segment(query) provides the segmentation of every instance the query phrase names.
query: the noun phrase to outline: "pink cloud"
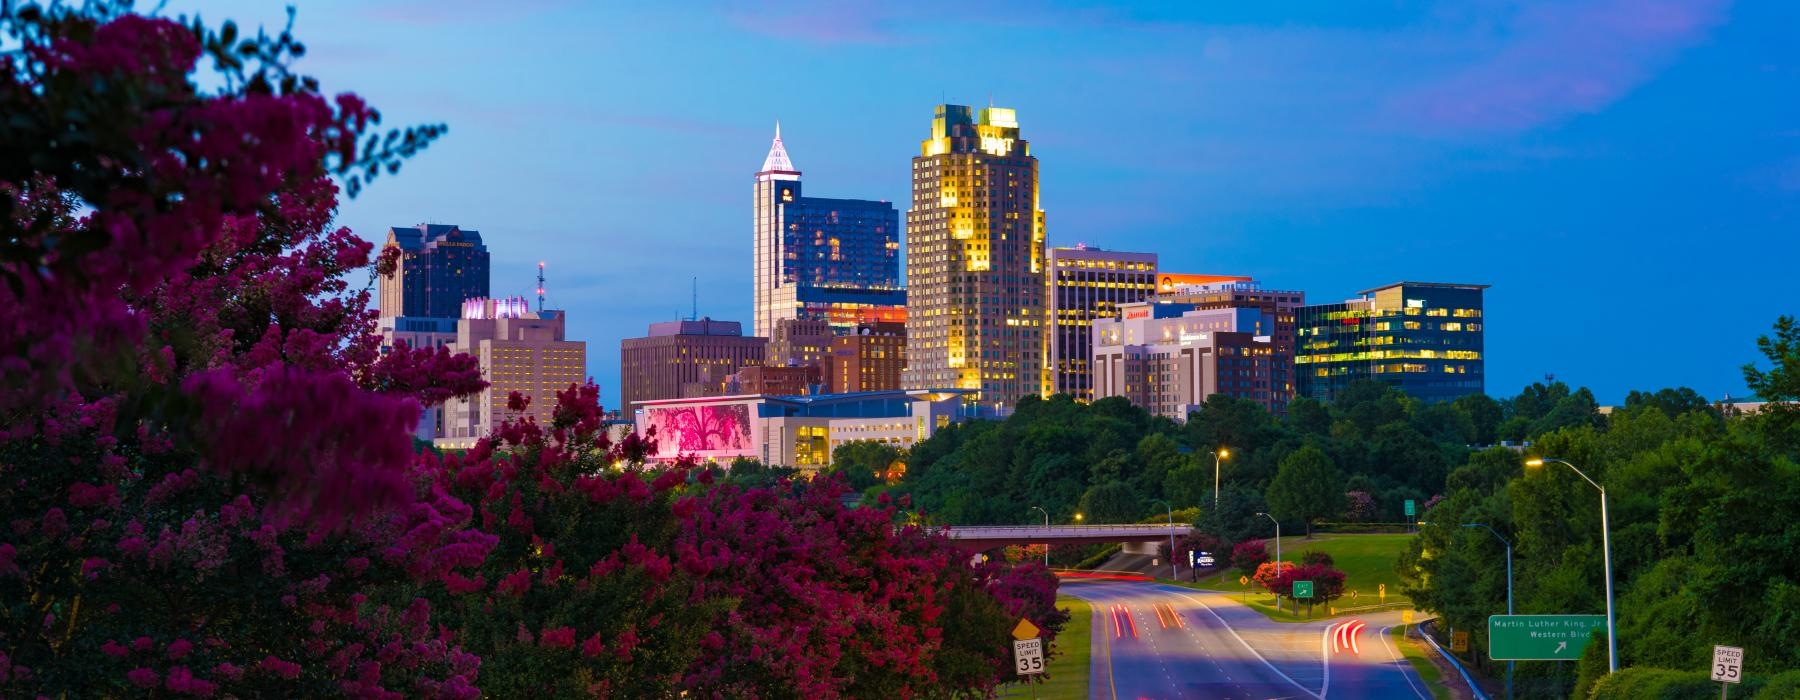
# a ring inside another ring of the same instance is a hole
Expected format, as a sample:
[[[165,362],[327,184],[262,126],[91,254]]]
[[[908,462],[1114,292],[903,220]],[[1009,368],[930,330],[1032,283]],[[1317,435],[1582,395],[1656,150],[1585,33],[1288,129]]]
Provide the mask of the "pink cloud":
[[[1712,29],[1724,21],[1729,0],[1601,0],[1593,3],[1533,2],[1522,7],[1507,26],[1508,37],[1480,59],[1441,78],[1402,92],[1387,105],[1389,114],[1403,124],[1431,131],[1511,132],[1524,130],[1579,115],[1597,113],[1649,80],[1683,50],[1703,42]]]

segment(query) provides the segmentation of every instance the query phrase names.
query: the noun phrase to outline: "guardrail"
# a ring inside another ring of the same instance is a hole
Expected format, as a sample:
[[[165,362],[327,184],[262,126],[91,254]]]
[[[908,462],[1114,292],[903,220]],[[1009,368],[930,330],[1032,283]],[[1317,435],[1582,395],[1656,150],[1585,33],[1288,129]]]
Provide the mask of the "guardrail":
[[[1044,531],[1109,533],[1114,532],[1142,532],[1146,531],[1160,533],[1174,532],[1178,533],[1192,530],[1193,526],[1184,524],[1172,525],[1158,524],[1154,525],[1140,524],[1112,524],[1110,525],[1053,525],[1049,526],[1035,525],[975,525],[953,526],[929,526],[927,531],[936,532],[978,531],[985,532],[1040,532]]]

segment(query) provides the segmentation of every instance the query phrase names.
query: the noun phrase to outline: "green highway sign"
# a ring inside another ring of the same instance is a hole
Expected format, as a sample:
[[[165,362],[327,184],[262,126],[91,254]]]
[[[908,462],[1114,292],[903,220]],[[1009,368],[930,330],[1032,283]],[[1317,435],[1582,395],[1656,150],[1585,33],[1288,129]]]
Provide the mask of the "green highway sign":
[[[1604,631],[1606,623],[1605,615],[1494,615],[1489,617],[1489,659],[1500,661],[1535,660],[1558,661],[1577,661],[1590,640],[1594,631]]]
[[[1404,512],[1406,516],[1411,517],[1416,515],[1416,507],[1414,499],[1406,499],[1404,502]]]
[[[1293,583],[1293,598],[1299,599],[1302,598],[1312,598],[1314,595],[1313,581],[1297,581]]]

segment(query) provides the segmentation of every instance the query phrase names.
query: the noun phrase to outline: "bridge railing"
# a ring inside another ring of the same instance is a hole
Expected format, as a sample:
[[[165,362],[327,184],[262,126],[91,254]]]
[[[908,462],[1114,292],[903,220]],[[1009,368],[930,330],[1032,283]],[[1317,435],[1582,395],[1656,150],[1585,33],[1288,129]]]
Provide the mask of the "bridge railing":
[[[986,536],[1002,536],[1013,533],[1021,534],[1056,533],[1072,536],[1087,534],[1100,535],[1118,533],[1154,533],[1159,535],[1173,532],[1179,534],[1191,530],[1193,526],[1185,524],[1171,525],[1159,524],[1109,524],[1101,525],[1001,525],[933,526],[926,529],[930,532],[947,532],[953,537],[959,533]]]

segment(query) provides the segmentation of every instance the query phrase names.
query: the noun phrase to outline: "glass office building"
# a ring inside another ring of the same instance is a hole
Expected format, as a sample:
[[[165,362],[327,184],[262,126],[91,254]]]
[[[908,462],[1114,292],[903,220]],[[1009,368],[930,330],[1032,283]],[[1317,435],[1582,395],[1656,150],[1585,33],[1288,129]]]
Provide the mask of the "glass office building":
[[[381,317],[459,318],[464,300],[489,296],[489,254],[478,231],[462,229],[457,225],[421,224],[415,227],[391,227],[384,247],[396,247],[401,251],[394,270],[378,279],[378,293]]]
[[[1079,245],[1073,248],[1054,248],[1050,250],[1047,298],[1049,313],[1046,366],[1048,379],[1044,395],[1067,394],[1079,401],[1090,401],[1095,397],[1092,374],[1093,330],[1097,320],[1117,318],[1120,304],[1143,302],[1157,289],[1157,254],[1111,251]]]
[[[760,337],[773,337],[776,322],[783,319],[825,320],[844,333],[867,321],[904,319],[905,293],[900,283],[899,215],[892,202],[802,196],[801,174],[790,160],[777,125],[775,137],[754,185],[754,304],[753,333]]]
[[[1329,402],[1348,385],[1361,380],[1376,380],[1397,387],[1409,395],[1428,402],[1447,401],[1484,391],[1483,294],[1488,285],[1403,282],[1363,291],[1360,298],[1339,303],[1303,306],[1298,310],[1298,348],[1295,359],[1300,395]]]

